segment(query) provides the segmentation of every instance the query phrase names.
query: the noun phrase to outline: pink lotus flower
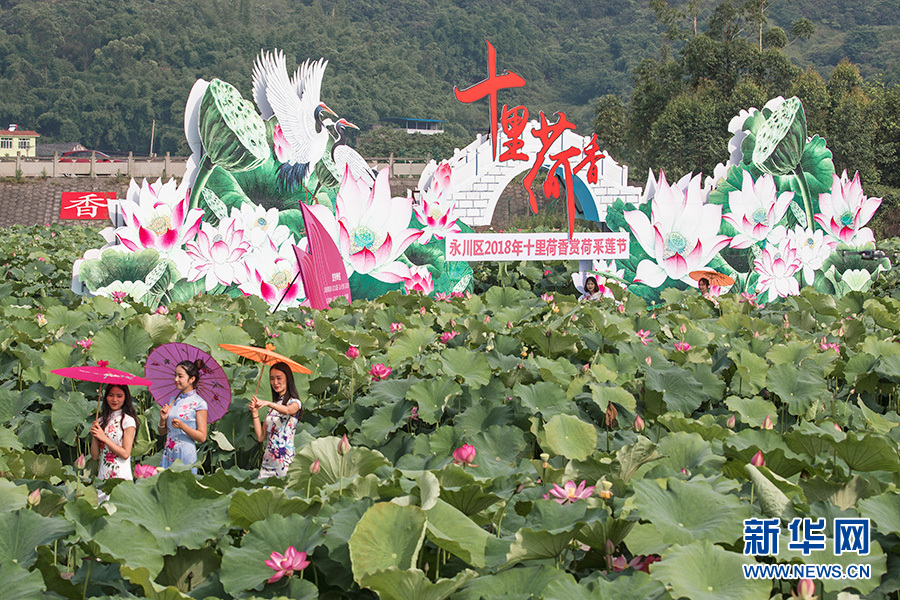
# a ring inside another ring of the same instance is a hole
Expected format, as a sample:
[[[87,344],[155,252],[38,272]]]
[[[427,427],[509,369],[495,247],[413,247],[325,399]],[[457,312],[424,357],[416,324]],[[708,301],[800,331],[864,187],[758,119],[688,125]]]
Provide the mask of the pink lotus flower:
[[[394,333],[402,331],[403,327],[402,323],[396,322],[392,322],[390,325],[390,333]]]
[[[780,253],[777,248],[771,252],[769,248],[763,250],[761,256],[754,261],[754,269],[759,275],[755,290],[765,298],[768,293],[768,302],[780,297],[785,297],[799,294],[799,282],[795,275],[801,269],[801,264],[793,248],[788,243]]]
[[[359,349],[355,346],[350,345],[345,353],[346,358],[354,359],[358,358],[360,354]]]
[[[458,335],[458,331],[451,331],[442,333],[440,337],[440,341],[445,344]]]
[[[411,410],[411,413],[409,419],[414,421],[419,420],[418,413],[418,408],[417,406],[413,406]]]
[[[553,302],[554,298],[553,294],[545,293],[541,295],[541,299],[546,302],[548,303]]]
[[[486,315],[483,321],[485,324],[489,324],[490,322],[490,316],[488,315]]]
[[[36,316],[36,321],[40,326],[44,326],[47,325],[48,321],[44,315],[43,313],[38,313]]]
[[[734,414],[733,414],[727,419],[726,424],[726,425],[729,429],[733,429],[736,425],[736,418]]]
[[[425,306],[421,306],[419,310],[420,314],[424,316],[426,314],[426,310]],[[440,295],[439,293],[438,295]]]
[[[425,266],[417,266],[409,268],[409,275],[403,279],[405,291],[408,295],[412,292],[419,292],[428,295],[434,291],[434,285],[431,272]]]
[[[314,328],[315,324],[314,320],[310,318],[305,320],[304,325],[309,328]]]
[[[86,462],[86,458],[84,454],[82,454],[76,459],[74,464],[75,468],[80,470],[85,468]]]
[[[731,247],[741,249],[747,248],[752,245],[765,240],[770,231],[784,218],[795,192],[784,192],[778,195],[773,176],[766,174],[754,182],[749,172],[743,171],[742,189],[729,192],[729,206],[732,212],[721,217],[732,224],[739,233],[731,241]]]
[[[321,464],[319,459],[316,459],[310,466],[309,468],[310,474],[315,475],[319,473],[321,469]]]
[[[761,451],[759,451],[750,459],[750,464],[756,467],[761,467],[765,466],[765,462],[764,457]]]
[[[620,313],[625,313],[626,310],[624,304],[618,304],[616,308],[617,312]]]
[[[645,428],[645,423],[641,416],[637,415],[634,422],[634,430],[637,432],[642,432]]]
[[[507,321],[506,326],[508,329],[512,329],[513,328],[513,324],[511,321]]]
[[[832,193],[824,193],[819,195],[819,205],[821,212],[813,217],[826,231],[842,242],[855,246],[874,241],[874,235],[870,228],[862,227],[868,223],[882,202],[882,198],[868,198],[864,196],[858,171],[851,182],[848,178],[845,170],[840,177],[833,173]]]
[[[337,446],[337,450],[338,454],[343,456],[349,452],[351,446],[347,435],[345,433],[339,442]]]
[[[647,338],[651,335],[651,332],[646,330],[641,329],[636,332],[636,334],[640,340],[643,345],[648,346]]]
[[[645,360],[645,361],[648,366],[652,366],[652,360],[650,356],[648,355]]]
[[[157,314],[164,315],[168,315],[169,311],[168,307],[164,305],[160,305],[156,310],[155,313]]]
[[[682,341],[679,341],[675,342],[674,347],[676,351],[687,351],[691,350],[691,348],[690,344]]]
[[[27,498],[27,502],[28,506],[36,506],[40,503],[41,499],[41,489],[37,488],[29,494]]]
[[[82,338],[75,344],[81,347],[83,352],[84,352],[90,349],[93,343],[91,338]]]
[[[204,222],[195,240],[187,242],[185,246],[190,263],[186,278],[190,281],[196,281],[204,277],[206,291],[210,291],[218,285],[225,286],[242,281],[248,277],[247,268],[244,262],[245,256],[250,248],[249,242],[244,240],[244,229],[238,229],[234,217],[220,221],[218,228]]]
[[[564,504],[573,503],[579,499],[584,499],[588,498],[594,493],[595,486],[586,486],[586,481],[584,480],[576,486],[575,481],[568,481],[562,488],[554,483],[548,495],[553,496],[554,501],[560,504]]]
[[[388,378],[392,370],[391,368],[381,363],[376,363],[370,368],[369,372],[372,378],[372,381],[378,381],[383,380]]]
[[[473,464],[476,456],[476,451],[474,447],[468,444],[465,444],[454,451],[452,455],[454,464],[465,467],[469,466],[473,467],[477,467],[478,465]]]
[[[772,421],[770,417],[771,416],[767,414],[762,424],[762,429],[767,430],[773,430],[774,426]]]
[[[134,475],[136,479],[148,478],[156,475],[158,471],[156,466],[148,465],[144,465],[139,463],[135,465],[134,471]]]
[[[689,181],[684,192],[677,186],[669,186],[662,171],[653,197],[650,219],[641,210],[625,211],[624,216],[638,243],[650,257],[641,261],[637,267],[634,281],[653,287],[660,287],[667,278],[692,283],[688,273],[694,270],[702,269],[730,242],[731,238],[717,234],[721,220],[721,206],[704,203],[699,176]]]
[[[547,269],[545,270],[544,271],[544,276],[550,275],[552,272],[551,270]],[[521,231],[520,229],[519,231]]]
[[[272,552],[269,560],[265,561],[265,564],[277,572],[266,583],[272,583],[276,582],[285,576],[290,577],[297,571],[301,571],[307,567],[310,563],[307,559],[307,552],[299,552],[291,545],[282,556],[279,552]]]
[[[800,579],[797,585],[796,592],[792,591],[792,598],[796,600],[816,600],[817,596],[815,594],[815,582],[810,579]]]
[[[822,350],[833,350],[840,355],[840,343],[828,343],[827,338],[823,335],[822,341],[818,347]]]

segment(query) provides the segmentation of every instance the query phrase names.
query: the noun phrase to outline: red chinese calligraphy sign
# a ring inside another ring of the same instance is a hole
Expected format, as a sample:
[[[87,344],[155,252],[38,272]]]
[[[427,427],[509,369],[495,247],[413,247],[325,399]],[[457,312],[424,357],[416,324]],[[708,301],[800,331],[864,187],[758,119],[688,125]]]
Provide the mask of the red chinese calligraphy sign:
[[[59,219],[102,220],[106,220],[110,218],[108,210],[108,200],[115,200],[116,196],[115,192],[63,192]]]
[[[628,258],[630,254],[630,234],[625,232],[603,233],[588,232],[573,234],[543,232],[537,233],[492,234],[488,233],[449,233],[446,238],[446,261],[476,261],[481,260],[502,261],[590,260],[595,259],[610,260]]]

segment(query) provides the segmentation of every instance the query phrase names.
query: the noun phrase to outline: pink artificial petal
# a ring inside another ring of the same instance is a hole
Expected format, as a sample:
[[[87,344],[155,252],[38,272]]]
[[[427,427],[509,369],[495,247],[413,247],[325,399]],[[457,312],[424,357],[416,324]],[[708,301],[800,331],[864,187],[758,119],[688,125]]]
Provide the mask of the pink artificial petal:
[[[173,223],[180,227],[183,224],[185,216],[185,211],[187,203],[187,199],[183,199],[182,201],[176,203],[174,208],[172,212],[172,217]]]
[[[350,261],[356,271],[362,274],[368,273],[375,268],[377,261],[375,255],[367,248],[363,248],[362,250],[350,256]]]
[[[146,248],[155,248],[155,243],[156,235],[152,232],[141,226],[138,231],[140,243]]]
[[[390,260],[393,245],[390,233],[387,233],[384,241],[374,253],[376,264],[382,264]]]
[[[124,246],[130,251],[135,252],[139,250],[138,246],[129,239],[120,234],[116,233],[117,237]]]
[[[160,245],[161,250],[168,250],[175,246],[178,242],[179,237],[178,235],[178,231],[174,229],[170,229],[165,232],[159,239]]]

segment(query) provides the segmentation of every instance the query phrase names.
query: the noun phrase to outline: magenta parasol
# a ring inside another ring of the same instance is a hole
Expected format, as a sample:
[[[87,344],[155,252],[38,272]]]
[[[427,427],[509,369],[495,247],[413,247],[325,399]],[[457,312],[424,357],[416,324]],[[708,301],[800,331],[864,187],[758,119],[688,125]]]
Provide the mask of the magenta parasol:
[[[145,377],[150,380],[150,391],[157,403],[163,406],[169,403],[179,392],[174,383],[174,375],[176,366],[183,361],[203,360],[205,367],[201,370],[199,384],[195,387],[198,393],[208,404],[208,422],[213,422],[223,417],[231,402],[231,391],[230,384],[221,366],[206,352],[189,344],[179,343],[169,343],[158,347],[151,352],[145,364]]]
[[[134,385],[147,386],[151,385],[151,381],[129,373],[108,367],[108,361],[101,360],[94,366],[88,365],[84,366],[63,368],[52,370],[51,373],[63,377],[84,381],[114,385]],[[98,415],[102,398],[98,398]],[[102,395],[102,389],[98,395]]]

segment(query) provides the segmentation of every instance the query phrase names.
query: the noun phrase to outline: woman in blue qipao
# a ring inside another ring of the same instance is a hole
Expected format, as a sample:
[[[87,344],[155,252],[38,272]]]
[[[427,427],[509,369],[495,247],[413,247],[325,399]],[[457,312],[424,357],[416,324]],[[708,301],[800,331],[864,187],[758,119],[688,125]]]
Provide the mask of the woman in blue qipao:
[[[203,361],[199,359],[195,361],[183,361],[176,366],[174,378],[176,387],[180,392],[161,410],[158,430],[160,434],[168,433],[161,461],[161,467],[168,468],[177,460],[189,466],[197,461],[196,443],[203,443],[207,437],[207,425],[208,407],[206,401],[201,398],[195,389],[199,382],[200,372],[204,366]],[[192,472],[196,473],[197,469],[193,467]]]
[[[294,435],[299,418],[302,413],[301,406],[293,375],[288,365],[280,361],[270,367],[270,383],[273,401],[269,402],[260,399],[255,394],[250,403],[250,410],[253,418],[255,434],[259,442],[265,441],[266,445],[259,476],[261,478],[285,476],[294,456]],[[258,409],[265,406],[269,408],[265,421],[265,430],[259,420]]]

